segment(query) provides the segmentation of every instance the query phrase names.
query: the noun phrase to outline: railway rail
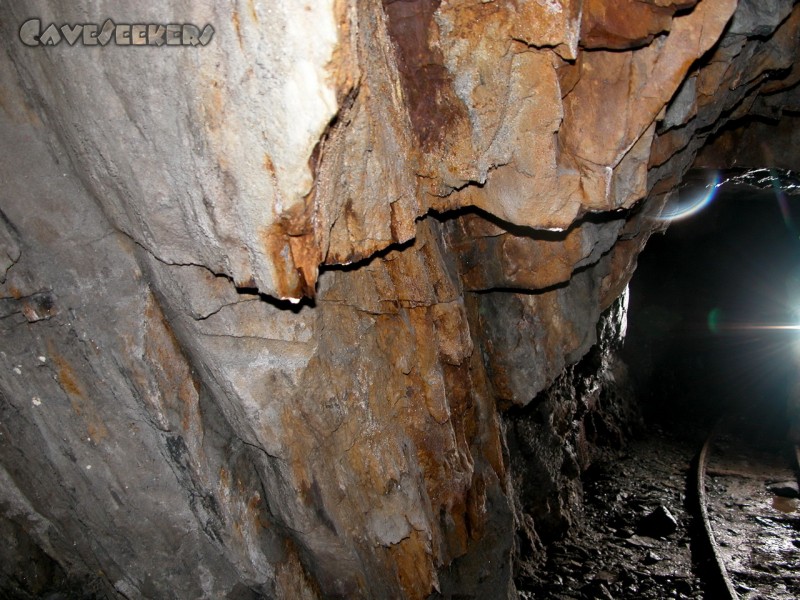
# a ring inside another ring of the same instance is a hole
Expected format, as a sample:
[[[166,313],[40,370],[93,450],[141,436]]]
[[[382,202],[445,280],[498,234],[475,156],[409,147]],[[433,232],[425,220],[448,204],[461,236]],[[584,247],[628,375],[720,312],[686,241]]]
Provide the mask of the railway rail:
[[[789,445],[782,434],[780,420],[773,416],[756,413],[752,411],[721,419],[705,442],[698,457],[695,479],[696,492],[705,540],[708,562],[710,597],[750,600],[766,598],[773,599],[800,598],[800,514],[797,495],[797,472],[800,449]]]

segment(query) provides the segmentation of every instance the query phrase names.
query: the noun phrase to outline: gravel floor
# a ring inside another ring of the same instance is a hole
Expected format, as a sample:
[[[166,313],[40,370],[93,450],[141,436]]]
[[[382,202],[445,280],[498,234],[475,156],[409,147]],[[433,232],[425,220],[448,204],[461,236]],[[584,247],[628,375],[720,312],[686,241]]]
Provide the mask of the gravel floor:
[[[700,570],[692,555],[690,531],[694,525],[686,495],[687,476],[703,435],[684,431],[678,436],[654,427],[628,446],[626,450],[596,462],[584,478],[584,513],[581,524],[564,540],[548,546],[546,560],[536,575],[517,582],[521,598],[587,599],[592,598],[706,598],[702,583],[696,574]]]

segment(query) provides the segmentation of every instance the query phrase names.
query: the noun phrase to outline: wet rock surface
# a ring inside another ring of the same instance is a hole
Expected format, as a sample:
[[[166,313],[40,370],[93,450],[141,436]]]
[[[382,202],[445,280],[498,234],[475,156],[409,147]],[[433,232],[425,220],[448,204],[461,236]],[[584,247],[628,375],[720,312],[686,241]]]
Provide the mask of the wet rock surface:
[[[794,599],[800,591],[797,579],[797,549],[800,527],[800,515],[797,501],[796,456],[787,439],[786,422],[783,411],[761,410],[732,414],[720,422],[708,452],[706,487],[709,521],[728,575],[741,598],[754,600],[759,598]]]

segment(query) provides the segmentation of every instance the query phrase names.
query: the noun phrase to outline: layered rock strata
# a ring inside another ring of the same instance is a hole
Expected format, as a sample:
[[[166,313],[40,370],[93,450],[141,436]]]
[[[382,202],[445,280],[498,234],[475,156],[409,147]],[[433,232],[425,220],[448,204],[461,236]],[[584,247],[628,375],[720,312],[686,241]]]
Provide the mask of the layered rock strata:
[[[276,2],[103,4],[91,1],[58,5],[40,0],[0,7],[2,39],[0,258],[0,532],[0,590],[21,595],[71,588],[102,597],[257,598],[513,597],[520,530],[531,540],[557,530],[574,494],[556,494],[551,514],[540,508],[549,483],[526,484],[518,452],[535,452],[545,475],[562,463],[579,465],[552,476],[551,486],[574,488],[581,462],[564,459],[594,410],[588,390],[572,387],[573,406],[540,394],[596,344],[598,318],[622,295],[649,234],[665,225],[654,218],[706,140],[728,122],[768,107],[775,119],[796,95],[799,9],[792,1],[734,0],[325,0],[304,5]],[[185,22],[214,28],[212,41],[203,47],[24,45],[18,31],[32,16],[47,24]],[[554,419],[532,428],[519,412],[535,398]],[[560,424],[578,423],[575,435],[559,433]]]

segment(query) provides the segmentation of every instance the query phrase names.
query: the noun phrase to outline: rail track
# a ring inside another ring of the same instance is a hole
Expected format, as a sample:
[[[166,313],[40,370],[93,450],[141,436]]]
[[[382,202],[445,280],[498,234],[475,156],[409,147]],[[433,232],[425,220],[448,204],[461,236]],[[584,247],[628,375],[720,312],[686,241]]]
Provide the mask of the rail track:
[[[773,415],[759,414],[752,410],[721,419],[706,441],[698,457],[695,484],[708,557],[710,597],[750,600],[800,598],[800,511],[796,495],[797,471],[800,449],[790,446],[782,434],[780,420]]]

